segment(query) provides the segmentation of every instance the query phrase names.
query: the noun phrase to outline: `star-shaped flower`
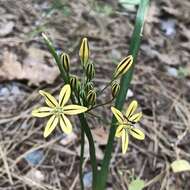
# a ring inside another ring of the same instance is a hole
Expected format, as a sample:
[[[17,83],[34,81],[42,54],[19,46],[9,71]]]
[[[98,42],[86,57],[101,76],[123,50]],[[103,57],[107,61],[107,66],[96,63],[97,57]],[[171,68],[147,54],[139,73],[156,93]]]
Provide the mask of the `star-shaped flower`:
[[[127,110],[125,115],[122,114],[119,110],[114,107],[111,107],[111,109],[118,122],[118,125],[115,136],[118,137],[122,137],[122,152],[123,154],[126,153],[128,146],[129,133],[131,135],[135,138],[139,140],[144,140],[145,136],[143,132],[139,129],[135,127],[134,128],[134,124],[138,122],[140,120],[142,116],[142,112],[141,112],[134,114],[135,110],[136,110],[138,105],[137,101],[133,100],[135,101],[132,101]]]
[[[32,115],[38,117],[42,117],[51,116],[46,125],[44,132],[44,137],[47,137],[53,132],[59,121],[62,131],[68,134],[72,132],[72,127],[71,123],[67,117],[65,116],[68,115],[74,115],[82,113],[88,110],[86,109],[88,108],[78,105],[65,105],[68,101],[70,97],[71,93],[71,89],[70,85],[66,84],[68,85],[64,85],[59,95],[59,102],[50,94],[47,92],[40,90],[39,93],[43,96],[44,96],[46,104],[50,107],[41,107],[36,109],[32,111]]]

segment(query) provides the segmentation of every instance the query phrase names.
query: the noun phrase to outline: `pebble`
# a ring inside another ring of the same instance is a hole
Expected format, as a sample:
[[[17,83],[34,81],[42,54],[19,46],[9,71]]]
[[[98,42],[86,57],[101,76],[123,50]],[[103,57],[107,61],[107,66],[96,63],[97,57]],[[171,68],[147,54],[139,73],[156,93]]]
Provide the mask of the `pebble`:
[[[84,187],[89,188],[92,186],[92,172],[88,172],[84,174],[83,179]]]
[[[165,20],[161,21],[161,28],[164,32],[166,36],[174,36],[176,33],[176,21],[173,19],[167,19],[169,20]]]
[[[130,89],[128,89],[127,94],[127,98],[130,98],[134,96],[134,94],[132,90]]]
[[[172,67],[167,67],[166,70],[167,68],[167,72],[169,76],[177,77],[178,75],[178,70],[176,68]]]
[[[10,94],[10,92],[8,88],[7,87],[4,87],[0,88],[0,96],[9,96]]]
[[[37,151],[34,151],[28,154],[24,157],[27,162],[32,165],[36,165],[40,163],[39,162],[43,159],[43,151],[39,150],[35,150]]]
[[[45,180],[45,176],[44,175],[40,170],[34,168],[30,170],[26,175],[26,177],[30,179],[34,182],[40,183],[41,182]]]

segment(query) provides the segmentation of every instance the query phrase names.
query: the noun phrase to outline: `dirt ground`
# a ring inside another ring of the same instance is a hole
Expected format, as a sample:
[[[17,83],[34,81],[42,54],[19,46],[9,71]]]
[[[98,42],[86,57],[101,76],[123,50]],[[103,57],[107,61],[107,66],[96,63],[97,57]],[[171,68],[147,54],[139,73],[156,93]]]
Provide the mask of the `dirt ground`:
[[[98,0],[56,0],[52,1],[32,0],[0,0],[0,190],[51,190],[80,190],[78,170],[79,166],[80,136],[79,123],[77,119],[73,119],[74,133],[68,137],[64,135],[58,130],[48,139],[43,139],[43,130],[46,120],[33,118],[30,111],[37,105],[43,104],[43,100],[38,93],[38,89],[49,89],[54,95],[58,95],[60,88],[63,84],[59,76],[59,72],[41,37],[41,32],[45,32],[51,39],[58,51],[66,51],[71,57],[72,73],[80,76],[80,72],[78,53],[80,40],[83,36],[87,36],[90,42],[91,56],[96,68],[96,88],[103,88],[108,81],[117,62],[128,54],[130,39],[133,30],[136,8],[122,5],[120,1],[108,0],[104,1]],[[190,190],[190,172],[173,173],[171,169],[167,169],[172,162],[178,159],[184,159],[190,162],[190,47],[190,0],[152,0],[144,29],[143,38],[133,80],[126,101],[125,107],[129,104],[130,100],[137,99],[143,112],[143,118],[139,124],[146,134],[145,140],[140,142],[130,138],[128,153],[122,156],[120,142],[116,140],[113,156],[110,167],[110,173],[106,189],[125,190],[133,177],[139,177],[144,180],[147,190]],[[105,148],[111,115],[108,105],[102,109],[98,109],[97,113],[104,116],[105,122],[89,118],[90,123],[96,143],[97,155],[100,164]],[[88,147],[85,147],[85,174],[90,174]],[[109,89],[103,96],[98,97],[98,101],[103,103],[110,95]],[[90,181],[89,177],[85,175],[87,179],[86,184]]]

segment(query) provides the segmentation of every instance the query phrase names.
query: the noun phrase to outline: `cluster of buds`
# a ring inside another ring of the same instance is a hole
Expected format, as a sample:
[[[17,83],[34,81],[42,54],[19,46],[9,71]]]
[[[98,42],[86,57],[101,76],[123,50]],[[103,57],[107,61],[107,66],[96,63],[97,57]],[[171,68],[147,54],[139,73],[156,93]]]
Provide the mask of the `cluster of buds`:
[[[93,81],[92,81],[95,76],[95,69],[94,65],[90,60],[89,62],[90,53],[88,40],[87,38],[83,38],[80,46],[79,55],[83,70],[85,74],[85,79],[82,80],[82,84],[80,81],[77,77],[69,74],[70,70],[70,59],[68,54],[64,53],[61,54],[60,59],[61,64],[62,68],[68,76],[72,90],[79,96],[80,96],[83,101],[83,104],[89,107],[95,106],[96,102],[96,91],[94,88]],[[112,97],[115,98],[118,94],[120,90],[120,86],[116,79],[121,76],[125,74],[129,69],[131,66],[133,62],[133,58],[130,54],[129,56],[125,57],[117,66],[113,75],[111,83],[111,89]]]

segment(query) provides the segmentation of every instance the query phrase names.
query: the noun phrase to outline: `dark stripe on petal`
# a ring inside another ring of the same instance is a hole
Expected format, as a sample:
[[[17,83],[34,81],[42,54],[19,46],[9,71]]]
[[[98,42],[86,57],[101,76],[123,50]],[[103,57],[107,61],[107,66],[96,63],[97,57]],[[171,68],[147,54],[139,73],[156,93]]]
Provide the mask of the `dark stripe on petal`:
[[[134,104],[129,113],[128,117],[130,117],[132,112],[133,109],[134,111],[134,108],[135,104]]]
[[[65,127],[67,127],[66,123],[63,117],[63,115],[61,115],[61,118],[64,123]]]
[[[60,105],[62,105],[64,98],[65,100],[66,93],[67,92],[65,92],[61,100]]]
[[[130,63],[130,60],[126,65],[118,74],[119,76],[122,72],[123,73]],[[119,66],[122,67],[122,66],[123,65]],[[119,69],[119,68],[118,67],[118,69]]]
[[[48,96],[47,95],[45,96],[56,108],[56,106]]]
[[[54,118],[49,126],[50,129],[51,127],[54,122],[56,118],[55,116]]]
[[[135,133],[140,136],[140,134],[131,128],[130,131],[131,131]]]
[[[82,58],[83,64],[84,62],[85,57],[84,59],[85,51],[85,42],[83,40],[82,44],[83,42],[82,46],[83,44],[82,56]]]

